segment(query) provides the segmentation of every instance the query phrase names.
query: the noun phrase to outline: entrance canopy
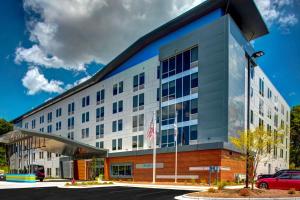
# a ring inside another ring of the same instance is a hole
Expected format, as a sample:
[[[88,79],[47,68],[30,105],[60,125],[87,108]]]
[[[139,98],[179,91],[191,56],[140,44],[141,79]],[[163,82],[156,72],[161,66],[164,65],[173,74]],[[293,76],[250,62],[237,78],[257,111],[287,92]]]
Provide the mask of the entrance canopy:
[[[26,150],[40,149],[41,150],[53,153],[58,153],[65,156],[70,156],[76,159],[88,159],[93,157],[102,158],[106,157],[108,150],[104,149],[100,149],[89,145],[60,136],[52,134],[39,132],[25,129],[17,129],[0,136],[0,143],[8,144],[13,152],[14,146],[24,146]]]

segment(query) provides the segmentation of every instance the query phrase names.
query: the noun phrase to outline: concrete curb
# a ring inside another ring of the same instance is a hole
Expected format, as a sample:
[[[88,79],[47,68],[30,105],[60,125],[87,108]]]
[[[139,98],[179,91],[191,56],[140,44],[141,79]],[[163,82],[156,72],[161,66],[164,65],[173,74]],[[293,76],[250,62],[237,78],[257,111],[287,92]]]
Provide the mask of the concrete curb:
[[[176,196],[175,199],[180,200],[300,200],[300,197],[292,197],[276,198],[249,198],[251,197],[245,198],[225,198],[209,197],[192,197],[187,195],[183,195],[181,196]]]

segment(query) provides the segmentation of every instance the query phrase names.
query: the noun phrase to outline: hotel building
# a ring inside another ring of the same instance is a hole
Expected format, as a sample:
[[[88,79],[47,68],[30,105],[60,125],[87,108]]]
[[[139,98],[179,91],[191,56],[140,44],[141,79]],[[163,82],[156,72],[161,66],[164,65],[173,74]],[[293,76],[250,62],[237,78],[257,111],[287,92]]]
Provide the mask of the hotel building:
[[[208,169],[212,166],[220,167],[217,175],[219,179],[233,181],[236,177],[245,173],[245,161],[229,141],[229,136],[235,136],[238,130],[244,130],[247,126],[247,118],[248,95],[247,84],[250,80],[250,103],[249,120],[251,129],[260,124],[273,131],[285,126],[286,131],[283,144],[272,148],[270,156],[261,163],[258,173],[272,173],[276,170],[288,168],[289,158],[289,106],[259,66],[251,68],[251,78],[247,79],[248,60],[255,51],[250,42],[269,33],[266,25],[253,0],[211,0],[203,3],[140,38],[90,79],[48,101],[13,120],[14,125],[25,129],[53,134],[108,150],[107,156],[103,160],[103,168],[106,179],[132,179],[136,181],[152,181],[152,142],[147,139],[147,133],[155,111],[157,126],[157,156],[156,175],[157,181],[174,181],[175,148],[174,141],[174,123],[176,112],[178,121],[178,181],[190,179],[208,180]],[[36,150],[31,157],[33,163],[44,165],[47,176],[58,177],[65,166],[62,156]],[[80,161],[85,165],[86,161]]]

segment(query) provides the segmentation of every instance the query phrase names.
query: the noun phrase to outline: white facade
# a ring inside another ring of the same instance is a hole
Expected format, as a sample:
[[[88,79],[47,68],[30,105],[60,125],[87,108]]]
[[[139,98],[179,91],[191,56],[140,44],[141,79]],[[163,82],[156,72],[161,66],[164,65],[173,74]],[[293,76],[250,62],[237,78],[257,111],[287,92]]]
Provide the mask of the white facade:
[[[255,67],[253,75],[251,79],[251,88],[250,92],[251,96],[250,107],[250,120],[253,112],[253,116],[250,124],[250,128],[252,129],[259,126],[260,121],[261,119],[266,130],[269,129],[273,132],[274,130],[281,131],[284,133],[283,143],[278,145],[275,149],[271,148],[271,152],[268,157],[262,160],[258,167],[257,174],[263,174],[274,173],[278,170],[283,169],[289,169],[289,154],[290,134],[289,130],[290,124],[290,107],[262,70],[260,67]]]

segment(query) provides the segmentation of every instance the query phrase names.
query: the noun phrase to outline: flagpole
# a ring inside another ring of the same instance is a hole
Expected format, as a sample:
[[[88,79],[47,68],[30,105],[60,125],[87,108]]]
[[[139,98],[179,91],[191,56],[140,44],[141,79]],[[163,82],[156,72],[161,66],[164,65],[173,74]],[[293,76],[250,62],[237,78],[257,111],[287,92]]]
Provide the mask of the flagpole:
[[[175,117],[175,121],[174,125],[175,124],[174,129],[175,139],[174,137],[175,141],[175,183],[177,183],[177,113],[176,111]]]
[[[156,177],[156,111],[154,111],[153,116],[153,130],[154,128],[153,133],[154,131],[153,138],[154,136],[153,141],[153,184],[154,184],[156,180],[155,181]]]

